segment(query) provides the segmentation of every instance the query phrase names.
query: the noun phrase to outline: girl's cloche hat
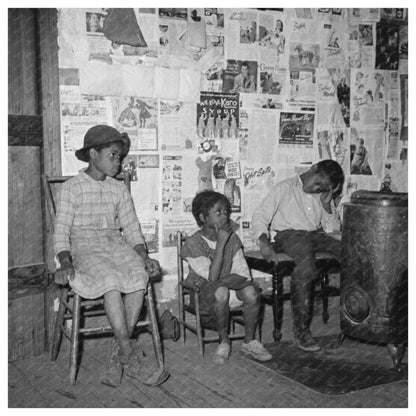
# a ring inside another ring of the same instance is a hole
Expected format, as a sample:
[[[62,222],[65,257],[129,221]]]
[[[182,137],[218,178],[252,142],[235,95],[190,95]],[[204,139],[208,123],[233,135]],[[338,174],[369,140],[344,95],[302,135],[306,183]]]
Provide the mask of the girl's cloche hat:
[[[82,161],[88,162],[88,158],[87,154],[89,149],[93,147],[112,143],[113,142],[119,141],[123,144],[122,153],[122,157],[126,156],[129,150],[130,146],[130,139],[126,132],[121,133],[116,129],[110,126],[106,125],[97,125],[90,128],[87,132],[84,137],[84,146],[80,149],[76,150],[75,154],[78,159]]]

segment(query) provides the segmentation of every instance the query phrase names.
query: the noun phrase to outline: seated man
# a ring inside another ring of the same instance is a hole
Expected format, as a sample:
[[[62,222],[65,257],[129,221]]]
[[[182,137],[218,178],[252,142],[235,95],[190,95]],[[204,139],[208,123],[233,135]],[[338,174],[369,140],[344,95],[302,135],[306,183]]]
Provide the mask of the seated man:
[[[254,235],[259,239],[261,252],[265,260],[272,262],[276,257],[276,252],[284,252],[294,259],[295,265],[292,275],[291,284],[291,303],[292,307],[294,343],[300,348],[306,351],[317,351],[321,349],[313,339],[310,330],[313,282],[319,277],[315,262],[315,252],[329,252],[335,259],[340,259],[341,243],[337,240],[321,232],[323,230],[328,232],[340,230],[340,222],[334,201],[335,195],[341,190],[344,179],[343,171],[337,162],[330,160],[324,160],[312,166],[308,171],[279,182],[260,204],[253,214],[252,222]],[[274,243],[270,242],[268,234],[269,226],[271,231],[275,232]]]

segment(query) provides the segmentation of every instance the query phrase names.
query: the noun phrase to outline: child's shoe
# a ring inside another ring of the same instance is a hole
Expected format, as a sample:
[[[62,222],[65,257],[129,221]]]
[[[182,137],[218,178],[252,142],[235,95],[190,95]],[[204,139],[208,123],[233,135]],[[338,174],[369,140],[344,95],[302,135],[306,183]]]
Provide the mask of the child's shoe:
[[[127,363],[124,364],[124,371],[126,375],[131,377],[141,382],[146,385],[151,386],[157,386],[161,384],[167,380],[170,376],[169,372],[164,369],[156,368],[152,363],[150,359],[146,357],[140,347],[136,343],[133,348],[133,352],[130,357]]]
[[[101,383],[112,387],[116,387],[120,386],[123,373],[123,368],[118,356],[119,350],[119,346],[117,341],[114,337],[110,343],[107,354],[107,366],[104,373],[100,379]]]
[[[228,360],[230,353],[230,347],[229,343],[225,342],[221,342],[223,343],[218,344],[216,351],[213,357],[213,360],[215,364],[219,365],[223,365]]]
[[[252,356],[255,359],[259,361],[268,361],[272,359],[272,356],[258,340],[254,339],[248,343],[243,343],[241,347],[241,353],[243,354]]]

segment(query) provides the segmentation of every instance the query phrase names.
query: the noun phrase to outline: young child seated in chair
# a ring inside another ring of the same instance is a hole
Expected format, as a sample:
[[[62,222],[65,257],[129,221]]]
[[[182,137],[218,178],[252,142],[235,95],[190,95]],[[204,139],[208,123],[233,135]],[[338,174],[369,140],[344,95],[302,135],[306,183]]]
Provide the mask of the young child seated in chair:
[[[342,243],[324,232],[340,231],[340,220],[335,205],[335,200],[342,189],[344,174],[339,164],[335,161],[327,159],[314,164],[308,171],[282,181],[277,184],[263,200],[253,214],[252,223],[254,236],[259,240],[261,252],[265,260],[273,262],[277,252],[284,252],[294,259],[295,266],[291,276],[291,301],[293,321],[293,336],[294,342],[300,349],[312,352],[320,350],[320,346],[316,343],[311,334],[313,284],[318,277],[318,271],[315,262],[315,253],[319,251],[331,254],[335,259],[340,260]],[[273,244],[269,238],[269,231],[275,233]]]
[[[130,139],[126,133],[121,133],[114,128],[106,125],[98,125],[89,129],[85,135],[83,147],[75,152],[77,158],[88,163],[88,167],[72,178],[63,183],[58,194],[54,238],[54,248],[60,264],[59,274],[63,283],[68,281],[74,292],[87,299],[93,299],[104,295],[104,308],[115,337],[110,349],[108,366],[101,380],[105,384],[116,386],[120,385],[123,372],[145,384],[154,386],[163,383],[170,375],[164,370],[155,368],[144,355],[139,346],[130,339],[140,314],[149,277],[160,275],[160,267],[158,262],[148,256],[143,236],[130,193],[125,185],[114,178],[120,167],[120,162],[128,152],[130,145]]]
[[[188,262],[190,271],[186,281],[200,289],[200,307],[202,311],[209,312],[212,316],[219,335],[219,342],[214,357],[214,362],[222,366],[228,359],[230,354],[229,323],[230,309],[229,305],[230,293],[235,292],[236,298],[242,302],[245,331],[245,338],[240,351],[262,361],[270,360],[272,356],[255,337],[256,326],[258,321],[260,305],[260,292],[256,285],[251,280],[249,269],[243,254],[241,240],[234,231],[230,218],[230,203],[224,195],[211,190],[205,190],[196,195],[192,203],[192,212],[200,229],[186,240],[182,249],[181,255]]]

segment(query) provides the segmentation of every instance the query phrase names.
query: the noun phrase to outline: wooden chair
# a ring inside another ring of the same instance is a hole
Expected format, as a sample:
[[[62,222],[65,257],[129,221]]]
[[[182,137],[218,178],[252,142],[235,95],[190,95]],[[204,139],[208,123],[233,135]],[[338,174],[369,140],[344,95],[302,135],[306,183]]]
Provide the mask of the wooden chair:
[[[204,325],[204,317],[208,317],[211,313],[201,310],[200,305],[198,288],[184,281],[184,260],[181,255],[181,249],[186,239],[179,230],[177,233],[177,256],[178,278],[178,291],[179,319],[181,330],[181,338],[183,343],[185,343],[186,337],[186,329],[197,335],[198,348],[200,355],[204,356],[204,344],[206,343],[219,341],[218,334],[209,336],[205,334],[205,329],[216,330],[211,326]],[[242,317],[242,306],[230,308],[230,317],[232,332],[229,336],[230,340],[244,339],[244,333],[235,333],[235,324],[244,325],[244,321]],[[258,326],[259,339],[261,340],[261,329],[263,317],[263,304],[262,302]],[[195,323],[191,323],[187,318],[187,312],[194,316]]]
[[[95,335],[99,335],[112,332],[110,325],[90,327],[83,327],[82,322],[88,317],[106,315],[103,306],[104,301],[103,297],[91,300],[83,298],[72,290],[68,284],[61,285],[55,274],[55,280],[60,286],[59,307],[55,323],[51,351],[51,360],[55,361],[59,353],[62,335],[65,335],[70,341],[70,362],[69,377],[71,384],[75,384],[76,380],[78,356],[80,340],[81,336]],[[156,360],[159,368],[164,368],[162,348],[157,321],[156,311],[153,293],[152,285],[150,281],[147,287],[146,302],[146,307],[148,314],[148,319],[138,321],[136,328],[143,328],[147,330],[151,333]],[[49,177],[43,174],[42,180],[45,196],[50,214],[53,221],[56,214],[56,206],[54,200],[54,194],[52,188],[52,184],[59,184],[64,182],[72,176]],[[129,176],[127,174],[123,179],[130,192],[130,185]],[[72,320],[72,325],[69,330],[64,322],[68,320]]]

